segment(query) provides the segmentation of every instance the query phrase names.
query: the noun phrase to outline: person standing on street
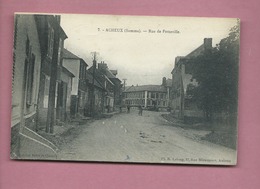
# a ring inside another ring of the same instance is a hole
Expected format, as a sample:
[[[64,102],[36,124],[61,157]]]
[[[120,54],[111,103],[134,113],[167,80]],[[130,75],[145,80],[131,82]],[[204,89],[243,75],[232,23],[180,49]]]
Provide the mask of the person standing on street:
[[[139,107],[139,111],[138,115],[142,116],[142,112],[143,110],[141,104]]]

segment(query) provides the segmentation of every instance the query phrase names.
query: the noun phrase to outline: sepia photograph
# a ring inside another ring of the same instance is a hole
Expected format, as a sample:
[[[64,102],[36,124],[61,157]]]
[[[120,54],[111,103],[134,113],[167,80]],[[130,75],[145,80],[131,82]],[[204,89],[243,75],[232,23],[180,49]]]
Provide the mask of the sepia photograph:
[[[12,99],[10,159],[99,162],[138,163],[219,165],[237,165],[238,76],[239,68],[240,22],[239,18],[187,17],[146,16],[73,14],[32,13],[16,13],[14,17]]]

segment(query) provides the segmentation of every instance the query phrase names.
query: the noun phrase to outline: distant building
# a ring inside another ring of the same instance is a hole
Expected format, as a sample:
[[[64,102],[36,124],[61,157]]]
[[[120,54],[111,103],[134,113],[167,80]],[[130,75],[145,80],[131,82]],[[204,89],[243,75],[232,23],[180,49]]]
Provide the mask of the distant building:
[[[62,64],[64,68],[65,68],[75,76],[72,81],[71,100],[70,112],[73,117],[75,117],[77,113],[82,115],[86,115],[85,109],[87,108],[88,104],[88,94],[89,94],[88,90],[87,69],[88,64],[82,59],[66,49],[62,49]]]
[[[187,117],[198,118],[203,117],[203,112],[198,108],[196,104],[192,99],[187,93],[187,91],[197,86],[198,84],[196,80],[192,78],[192,69],[188,63],[187,65],[187,60],[192,59],[190,58],[196,57],[202,54],[206,51],[212,49],[212,39],[210,38],[205,38],[203,44],[193,51],[186,56],[179,56],[175,58],[175,66],[171,73],[172,73],[172,79],[171,102],[171,108],[174,115],[180,118],[189,118]]]
[[[87,116],[97,116],[101,115],[104,111],[105,110],[104,103],[104,98],[106,91],[105,87],[103,86],[101,82],[100,82],[95,78],[94,80],[93,76],[93,72],[92,74],[88,69],[86,73],[88,82],[89,94],[88,103],[86,111]]]
[[[125,91],[123,91],[123,101],[125,106],[131,106],[136,107],[141,105],[145,108],[151,109],[166,110],[168,109],[169,100],[170,88],[170,80],[168,80],[168,87],[167,85],[166,78],[163,78],[163,82],[162,85],[148,85],[134,86],[126,87]]]
[[[122,107],[122,86],[121,81],[118,77],[117,79],[117,72],[118,74],[117,70],[107,70],[107,75],[110,80],[114,83],[114,100],[115,108],[117,108],[118,109],[121,105]]]
[[[114,103],[113,108],[121,106],[122,100],[122,88],[121,81],[120,79],[116,77],[118,73],[117,70],[109,70],[109,69],[106,63],[104,61],[98,64],[98,70],[102,73],[107,76],[110,81],[112,81],[113,85],[113,93]]]
[[[122,99],[121,98],[122,94],[121,87],[122,89],[121,80],[116,77],[117,73],[117,71],[115,70],[110,70],[105,62],[100,62],[102,63],[98,63],[98,65],[96,69],[95,68],[95,72],[94,76],[97,81],[104,87],[106,91],[104,95],[104,105],[105,109],[107,112],[114,111],[116,106],[120,106],[121,104]],[[90,73],[93,73],[93,65],[89,70]]]

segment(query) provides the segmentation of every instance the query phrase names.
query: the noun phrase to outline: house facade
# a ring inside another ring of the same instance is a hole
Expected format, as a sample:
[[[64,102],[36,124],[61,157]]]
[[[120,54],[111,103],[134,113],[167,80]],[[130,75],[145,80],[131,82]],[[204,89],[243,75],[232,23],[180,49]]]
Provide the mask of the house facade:
[[[118,101],[114,98],[120,95],[118,91],[117,93],[118,83],[122,83],[121,82],[108,68],[107,64],[103,62],[100,63],[98,63],[97,68],[95,68],[92,66],[89,70],[90,73],[92,73],[97,81],[105,88],[105,92],[103,97],[104,99],[104,111],[109,112],[114,111],[115,109],[115,101]],[[92,71],[95,70],[94,72]]]
[[[38,118],[37,114],[38,112],[38,108],[37,104],[39,99],[39,91],[41,87],[40,82],[40,73],[42,69],[42,50],[40,42],[40,35],[37,28],[37,20],[35,15],[19,15],[15,15],[14,38],[13,65],[12,95],[12,109],[11,132],[12,137],[11,146],[11,157],[19,158],[21,157],[29,159],[33,149],[35,149],[34,153],[40,154],[44,151],[52,157],[55,157],[55,146],[45,139],[36,133],[37,129]]]
[[[42,60],[41,62],[40,85],[39,95],[38,102],[38,129],[45,129],[46,132],[53,132],[53,127],[56,123],[57,113],[58,115],[60,110],[59,107],[57,109],[58,90],[61,84],[61,50],[63,49],[64,41],[67,37],[60,25],[60,16],[50,15],[36,15],[37,25],[38,32],[40,37],[41,53]]]
[[[127,106],[136,107],[141,105],[145,108],[153,110],[167,110],[168,106],[168,101],[169,101],[167,93],[167,87],[166,87],[162,85],[144,85],[140,86],[134,86],[126,87],[126,89],[123,93],[123,102],[125,106]]]
[[[103,112],[104,114],[105,108],[104,104],[105,102],[105,98],[106,91],[105,87],[100,81],[93,77],[93,73],[88,70],[87,71],[87,76],[89,92],[88,95],[89,95],[88,102],[87,111],[86,109],[87,116],[100,116]]]
[[[13,67],[13,73],[12,112],[12,126],[19,124],[21,120],[21,117],[25,117],[25,121],[28,122],[27,126],[33,129],[35,128],[35,123],[31,120],[36,120],[37,102],[38,98],[39,84],[41,65],[41,51],[35,18],[34,16],[24,15],[15,15],[15,27],[14,46],[14,50],[13,54],[14,58]]]
[[[58,87],[58,92],[57,90],[58,95],[57,100],[57,120],[58,120],[62,122],[69,121],[71,118],[70,113],[71,99],[72,85],[72,81],[75,76],[68,70],[64,67],[60,67],[62,68],[61,73],[60,81]]]
[[[187,118],[199,118],[203,117],[203,112],[198,108],[196,104],[191,97],[187,92],[191,89],[197,86],[198,84],[196,80],[192,78],[191,69],[192,69],[188,63],[187,64],[188,60],[194,57],[198,56],[202,54],[206,51],[212,49],[212,39],[210,38],[205,38],[203,44],[193,51],[186,56],[179,56],[175,58],[175,66],[171,73],[172,73],[172,80],[171,99],[170,106],[171,104],[172,113],[177,117],[182,119]]]
[[[120,108],[122,105],[122,83],[120,79],[118,78],[117,77],[117,72],[118,74],[117,70],[108,70],[107,72],[109,73],[108,76],[110,80],[114,83],[114,111],[116,108],[116,110],[120,109]]]
[[[75,76],[72,80],[71,99],[70,113],[72,117],[74,117],[78,114],[86,116],[87,113],[86,110],[89,106],[88,102],[89,102],[88,98],[89,98],[88,94],[89,94],[87,75],[87,68],[88,64],[85,61],[66,49],[62,49],[62,66],[65,68]]]

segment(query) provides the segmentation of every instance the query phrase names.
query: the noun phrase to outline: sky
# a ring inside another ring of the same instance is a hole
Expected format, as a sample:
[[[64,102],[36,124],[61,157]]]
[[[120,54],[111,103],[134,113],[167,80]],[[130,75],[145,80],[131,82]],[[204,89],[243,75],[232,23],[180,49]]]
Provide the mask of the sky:
[[[97,62],[105,61],[110,69],[119,71],[117,77],[122,81],[126,78],[126,85],[149,85],[147,84],[161,85],[163,77],[171,78],[171,72],[174,67],[175,56],[185,56],[203,44],[204,38],[212,38],[214,47],[220,40],[228,36],[230,29],[237,24],[237,19],[227,18],[202,18],[180,17],[163,17],[141,16],[127,16],[105,15],[73,15],[65,14],[61,16],[61,25],[68,37],[65,41],[64,47],[76,55],[85,60],[90,67],[92,64],[92,52],[97,52]]]

